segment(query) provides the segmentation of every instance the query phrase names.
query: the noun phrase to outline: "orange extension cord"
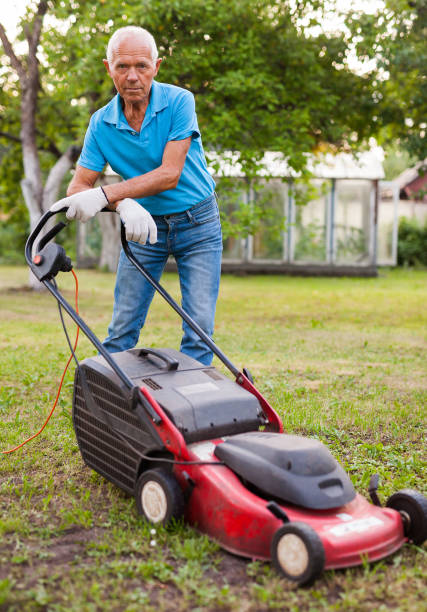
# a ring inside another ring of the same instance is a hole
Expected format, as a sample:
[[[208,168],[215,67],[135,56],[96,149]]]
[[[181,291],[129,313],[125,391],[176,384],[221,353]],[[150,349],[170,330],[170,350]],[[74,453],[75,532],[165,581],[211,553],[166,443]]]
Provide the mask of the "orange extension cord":
[[[27,443],[35,438],[43,431],[50,419],[54,412],[58,402],[64,379],[66,373],[70,363],[73,358],[73,354],[76,350],[78,342],[80,328],[78,326],[74,345],[73,350],[68,360],[62,375],[56,397],[52,408],[43,425],[38,432],[33,435],[14,448],[5,451],[1,451],[1,454],[8,454],[13,452],[17,450],[23,446]],[[75,309],[77,313],[79,312],[78,307],[78,280],[74,270],[71,270],[75,280]]]

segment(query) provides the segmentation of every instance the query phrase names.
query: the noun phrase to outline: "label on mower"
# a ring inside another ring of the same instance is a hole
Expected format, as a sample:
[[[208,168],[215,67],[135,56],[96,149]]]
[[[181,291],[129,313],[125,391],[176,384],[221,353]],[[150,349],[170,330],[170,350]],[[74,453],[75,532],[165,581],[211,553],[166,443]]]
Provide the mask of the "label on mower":
[[[344,536],[350,533],[361,533],[369,530],[372,528],[383,524],[383,521],[377,517],[368,517],[365,518],[343,523],[343,524],[332,527],[329,531],[334,535],[338,537]]]
[[[177,390],[185,396],[215,391],[219,391],[219,387],[210,381],[205,383],[197,383],[195,384],[176,387]]]

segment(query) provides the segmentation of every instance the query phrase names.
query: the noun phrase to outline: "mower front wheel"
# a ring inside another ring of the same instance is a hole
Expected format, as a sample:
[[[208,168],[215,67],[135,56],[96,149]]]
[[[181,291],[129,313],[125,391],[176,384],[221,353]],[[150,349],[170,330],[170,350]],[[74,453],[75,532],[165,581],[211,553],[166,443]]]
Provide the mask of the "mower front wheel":
[[[411,489],[403,489],[393,494],[386,502],[386,506],[391,508],[397,511],[401,514],[404,527],[404,533],[414,544],[421,545],[427,538],[427,499],[420,493]]]
[[[179,519],[182,515],[184,511],[184,498],[182,490],[177,480],[173,474],[163,469],[152,469],[142,473],[137,482],[135,490],[135,496],[138,513],[151,523],[156,524],[166,524],[172,519]]]
[[[307,524],[299,522],[285,524],[277,530],[273,537],[271,548],[271,555],[273,564],[276,569],[289,580],[296,582],[300,586],[311,584],[323,571],[325,562],[325,554],[323,545],[317,533]]]

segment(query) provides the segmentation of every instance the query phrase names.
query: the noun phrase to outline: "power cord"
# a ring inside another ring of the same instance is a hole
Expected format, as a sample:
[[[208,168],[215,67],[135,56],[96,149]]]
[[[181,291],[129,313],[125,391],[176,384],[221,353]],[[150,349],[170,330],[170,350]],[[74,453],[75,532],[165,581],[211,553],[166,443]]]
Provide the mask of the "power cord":
[[[64,379],[70,363],[73,358],[77,361],[75,355],[75,351],[77,347],[80,329],[78,326],[77,328],[76,336],[73,348],[72,346],[67,333],[61,310],[60,308],[60,313],[61,319],[67,339],[71,349],[71,354],[64,369],[60,382],[54,403],[46,419],[39,431],[15,447],[5,451],[1,451],[1,454],[9,454],[17,450],[35,438],[44,430],[55,410],[58,402]],[[75,280],[75,309],[78,314],[78,280],[74,270],[71,270]]]
[[[73,346],[70,339],[63,316],[63,309],[60,303],[58,302],[59,313],[64,333],[66,337],[70,350],[70,356],[64,369],[60,382],[54,403],[44,423],[38,432],[33,435],[14,448],[5,451],[1,451],[1,454],[9,454],[19,449],[42,433],[56,409],[66,372],[72,359],[73,359],[79,369],[79,362],[75,353],[78,342],[80,328],[77,326],[76,338]],[[117,432],[115,432],[122,441],[134,451],[138,456],[144,460],[153,462],[180,465],[206,465],[221,466],[226,465],[221,461],[204,461],[202,460],[190,461],[171,459],[160,457],[153,457],[145,454],[133,447],[126,438]],[[71,271],[75,280],[75,310],[79,315],[78,302],[78,280],[73,268]],[[57,286],[56,281],[52,280],[56,288]]]

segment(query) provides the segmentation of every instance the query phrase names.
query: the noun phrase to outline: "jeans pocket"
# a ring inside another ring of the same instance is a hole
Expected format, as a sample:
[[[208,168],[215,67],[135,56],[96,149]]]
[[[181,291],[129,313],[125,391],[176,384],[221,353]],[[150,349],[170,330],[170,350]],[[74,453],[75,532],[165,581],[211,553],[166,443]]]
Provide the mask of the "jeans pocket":
[[[191,210],[189,211],[190,215],[191,223],[195,225],[200,225],[209,222],[219,220],[219,212],[217,202],[215,196],[212,196],[207,202],[203,202],[197,205]]]

